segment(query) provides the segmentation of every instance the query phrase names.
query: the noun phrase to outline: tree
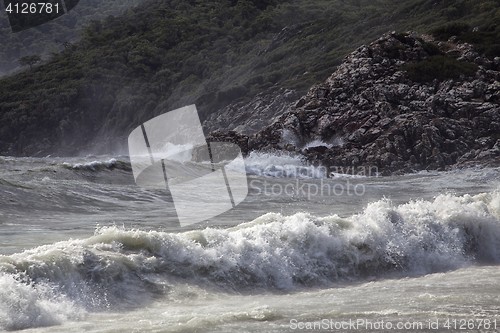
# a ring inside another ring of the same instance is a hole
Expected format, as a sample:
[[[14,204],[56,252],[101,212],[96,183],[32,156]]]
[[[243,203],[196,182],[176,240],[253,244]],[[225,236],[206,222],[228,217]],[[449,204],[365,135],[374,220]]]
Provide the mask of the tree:
[[[25,56],[19,59],[18,61],[21,65],[22,66],[30,66],[30,70],[32,70],[34,64],[35,64],[41,60],[41,58],[39,55],[35,54],[33,55]]]
[[[62,41],[58,39],[55,39],[55,42],[63,45],[65,50],[69,49],[67,48],[69,47],[73,44],[72,43],[67,41]]]

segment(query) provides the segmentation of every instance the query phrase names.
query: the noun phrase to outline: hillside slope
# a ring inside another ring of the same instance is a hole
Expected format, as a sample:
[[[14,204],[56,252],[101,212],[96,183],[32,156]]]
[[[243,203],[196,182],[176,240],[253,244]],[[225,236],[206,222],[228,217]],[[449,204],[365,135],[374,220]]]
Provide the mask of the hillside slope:
[[[29,71],[0,80],[0,154],[9,155],[77,154],[115,152],[126,152],[126,138],[133,128],[157,115],[180,106],[195,103],[204,121],[231,103],[245,103],[270,87],[291,89],[300,95],[313,84],[323,81],[332,73],[345,55],[360,45],[371,41],[390,29],[407,30],[412,28],[421,32],[455,20],[467,21],[472,27],[486,22],[498,32],[492,24],[500,19],[499,1],[404,1],[316,1],[312,4],[306,0],[286,1],[271,0],[209,1],[148,0],[120,16],[110,17],[101,22],[92,22],[83,33],[84,38],[46,63]]]
[[[80,0],[76,6],[71,11],[55,20],[34,28],[16,33],[12,33],[10,27],[8,18],[4,10],[4,3],[0,1],[0,46],[0,77],[5,76],[21,69],[18,59],[24,56],[35,54],[39,54],[44,59],[50,59],[50,52],[58,52],[64,49],[63,43],[75,43],[80,37],[81,27],[93,20],[103,19],[110,15],[119,15],[131,7],[140,3],[143,0]]]

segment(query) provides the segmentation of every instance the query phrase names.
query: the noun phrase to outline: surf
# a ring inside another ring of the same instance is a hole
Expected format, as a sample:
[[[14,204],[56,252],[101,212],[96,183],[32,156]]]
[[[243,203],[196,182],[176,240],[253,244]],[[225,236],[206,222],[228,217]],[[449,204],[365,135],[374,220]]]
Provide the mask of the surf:
[[[267,213],[252,221],[226,229],[208,228],[177,233],[135,229],[112,226],[97,228],[93,237],[63,241],[38,247],[8,256],[0,256],[0,297],[4,306],[0,308],[0,324],[3,329],[17,329],[49,325],[75,319],[89,312],[127,309],[145,305],[175,288],[181,282],[230,293],[242,293],[295,292],[303,289],[341,287],[346,283],[356,283],[379,279],[408,277],[448,271],[470,266],[500,263],[500,193],[492,192],[470,196],[439,195],[433,200],[419,200],[396,206],[386,199],[372,202],[360,213],[343,218],[335,214],[322,217],[302,213],[286,216],[276,213]]]

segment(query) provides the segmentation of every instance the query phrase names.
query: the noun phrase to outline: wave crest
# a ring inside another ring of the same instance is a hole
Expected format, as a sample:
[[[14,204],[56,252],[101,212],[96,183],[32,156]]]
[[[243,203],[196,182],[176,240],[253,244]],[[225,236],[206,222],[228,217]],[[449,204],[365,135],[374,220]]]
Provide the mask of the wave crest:
[[[495,192],[471,196],[440,195],[432,201],[416,201],[396,206],[386,199],[371,203],[361,213],[345,218],[336,215],[317,217],[304,213],[286,216],[270,212],[250,222],[227,229],[209,228],[181,233],[135,230],[113,227],[98,228],[94,236],[87,239],[66,241],[40,247],[9,256],[0,256],[0,298],[7,307],[0,307],[0,326],[9,329],[46,325],[69,318],[71,313],[83,313],[94,310],[143,305],[172,288],[180,281],[228,291],[290,291],[311,286],[330,287],[345,282],[388,277],[412,276],[455,269],[476,264],[500,262],[500,194]]]

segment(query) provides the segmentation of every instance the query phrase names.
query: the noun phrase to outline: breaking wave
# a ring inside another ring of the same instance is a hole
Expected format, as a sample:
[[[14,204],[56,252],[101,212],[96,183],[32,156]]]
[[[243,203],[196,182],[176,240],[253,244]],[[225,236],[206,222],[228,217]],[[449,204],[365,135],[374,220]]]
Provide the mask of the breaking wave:
[[[229,292],[293,291],[302,288],[342,286],[338,283],[362,281],[367,279],[412,276],[445,271],[478,264],[497,264],[500,260],[500,193],[494,192],[470,196],[440,195],[432,201],[415,201],[396,206],[387,200],[376,201],[368,205],[362,213],[343,218],[336,215],[318,217],[303,213],[290,216],[268,213],[250,222],[226,229],[209,228],[181,233],[170,233],[109,227],[99,228],[93,236],[86,239],[65,241],[39,247],[9,256],[0,256],[0,328],[15,329],[51,325],[81,317],[90,311],[112,310],[142,306],[166,293],[180,281]]]
[[[84,163],[73,163],[64,162],[62,165],[70,169],[86,169],[90,170],[95,171],[95,170],[103,167],[110,168],[116,165],[117,161],[115,158],[112,158],[107,161],[95,161]]]

